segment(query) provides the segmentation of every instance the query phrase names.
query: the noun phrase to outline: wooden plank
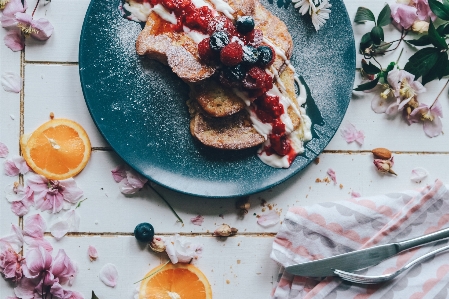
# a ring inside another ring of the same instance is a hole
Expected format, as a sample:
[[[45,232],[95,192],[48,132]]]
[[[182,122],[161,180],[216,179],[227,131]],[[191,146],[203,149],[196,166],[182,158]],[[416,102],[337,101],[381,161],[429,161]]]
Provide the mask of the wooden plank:
[[[150,222],[158,233],[211,233],[224,222],[238,229],[240,233],[277,233],[278,225],[268,228],[264,228],[257,224],[257,216],[268,212],[270,206],[283,216],[289,207],[297,205],[308,205],[321,202],[349,199],[351,191],[356,191],[366,196],[420,187],[437,179],[447,180],[447,172],[449,161],[447,154],[396,154],[394,169],[399,176],[384,175],[376,171],[371,153],[353,154],[329,153],[321,154],[319,165],[313,163],[302,172],[280,185],[269,190],[250,196],[249,200],[251,207],[248,214],[241,218],[235,207],[236,199],[211,199],[188,196],[156,186],[157,190],[169,201],[175,210],[184,221],[184,225],[180,224],[167,206],[154,192],[147,187],[134,195],[126,196],[120,193],[118,185],[113,181],[110,171],[122,162],[113,153],[99,151],[93,153],[91,160],[85,170],[75,178],[79,186],[84,192],[84,197],[88,199],[82,203],[78,211],[81,217],[80,232],[132,233],[137,223]],[[422,184],[416,184],[410,181],[411,170],[417,167],[424,167],[430,171],[430,175]],[[330,182],[316,182],[317,179],[326,180],[328,168],[334,169],[337,176],[337,186]],[[193,225],[189,220],[199,214],[204,216],[205,220],[201,226]],[[46,218],[49,225],[60,215],[41,213]],[[267,202],[265,208],[260,204]]]
[[[66,237],[56,243],[53,238],[49,238],[54,247],[53,256],[57,253],[58,249],[62,248],[70,258],[78,263],[79,272],[71,289],[81,292],[89,299],[92,289],[99,298],[132,298],[138,284],[132,284],[143,278],[150,270],[166,260],[166,254],[156,254],[140,243],[136,241],[134,237],[113,237],[85,236],[83,237]],[[212,237],[187,237],[188,241],[203,244],[202,256],[194,263],[207,277],[211,285],[214,299],[243,298],[268,298],[278,271],[278,265],[269,259],[272,241],[272,237],[245,237],[239,236],[226,239],[219,239]],[[99,272],[105,263],[112,263],[116,265],[119,275],[118,285],[114,288],[105,286],[99,279]],[[95,246],[99,254],[97,261],[90,262],[87,251],[89,245]]]
[[[78,62],[78,55],[79,39],[84,18],[85,13],[89,4],[89,0],[59,0],[45,3],[41,1],[35,13],[35,18],[47,18],[54,27],[54,34],[48,40],[43,42],[32,39],[27,39],[26,44],[25,59],[28,61]],[[28,8],[27,12],[31,13],[36,4],[36,0],[28,1]]]
[[[9,148],[9,157],[19,154],[20,117],[20,94],[6,92],[0,85],[0,142],[4,143]],[[12,72],[20,75],[20,59],[21,53],[12,51],[1,43],[0,48],[0,76],[7,72]],[[11,213],[10,209],[10,205],[3,197],[0,201],[0,236],[9,233],[11,223],[18,224],[18,217]],[[12,183],[19,178],[8,177],[4,173],[3,167],[5,159],[0,158],[0,191],[3,195],[6,186]],[[2,42],[6,35],[7,31],[0,27],[0,39]],[[2,289],[1,284],[0,289]]]
[[[69,118],[81,124],[87,132],[90,138],[93,147],[103,147],[108,145],[97,129],[89,113],[83,96],[79,79],[78,66],[72,65],[42,65],[28,64],[25,68],[26,83],[25,88],[24,129],[25,133],[30,133],[49,119],[50,112],[53,112],[56,118]]]

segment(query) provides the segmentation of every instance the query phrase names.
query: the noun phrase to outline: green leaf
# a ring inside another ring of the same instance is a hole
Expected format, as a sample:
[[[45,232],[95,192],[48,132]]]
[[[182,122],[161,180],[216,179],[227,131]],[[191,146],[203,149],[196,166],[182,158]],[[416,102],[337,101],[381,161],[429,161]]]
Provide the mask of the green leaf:
[[[388,43],[383,42],[382,41],[380,45],[375,47],[374,50],[375,53],[378,54],[384,54],[385,51],[389,49],[392,45],[392,43]]]
[[[377,24],[377,26],[381,26],[379,27],[385,26],[391,23],[391,10],[389,5],[387,3],[379,14]]]
[[[448,21],[449,21],[449,4],[448,0],[443,0],[443,3],[441,3],[437,0],[428,0],[429,6],[432,12],[438,17],[443,20]]]
[[[361,39],[360,46],[360,52],[363,54],[365,50],[366,49],[373,45],[373,41],[371,39],[370,32],[364,34]]]
[[[367,21],[371,21],[375,22],[375,17],[373,13],[367,8],[363,7],[359,7],[356,13],[356,15],[354,19],[354,22],[359,23],[363,23]]]
[[[355,88],[354,91],[362,91],[369,90],[375,87],[379,81],[380,77],[379,75],[378,77],[371,81],[360,85]]]
[[[370,35],[372,40],[376,45],[380,45],[381,43],[384,39],[384,32],[382,28],[383,27],[376,26],[371,30]]]
[[[388,73],[393,70],[396,64],[395,62],[391,62],[387,67],[386,70],[381,73],[381,75],[383,78],[386,83],[387,81]]]
[[[448,56],[447,52],[440,52],[437,61],[430,71],[425,75],[423,75],[422,79],[422,83],[423,85],[437,78],[440,79],[445,75],[448,64]]]
[[[92,298],[90,299],[99,299],[95,294],[93,290],[92,292]]]
[[[447,23],[440,25],[437,29],[436,27],[437,32],[443,37],[448,34],[449,34],[449,23]]]
[[[369,74],[374,75],[379,73],[380,71],[381,73],[381,69],[380,69],[376,66],[371,63],[372,62],[366,63],[366,61],[362,60],[362,67],[366,74]]]
[[[420,50],[410,57],[407,63],[404,68],[404,70],[411,73],[415,75],[416,79],[428,73],[430,69],[434,66],[437,61],[439,56],[440,50],[436,48],[425,48]]]
[[[448,46],[445,40],[437,31],[434,26],[432,21],[430,20],[428,35],[430,40],[434,46],[440,49],[448,49]]]
[[[428,35],[424,35],[419,38],[420,39],[410,40],[404,40],[408,43],[415,46],[423,46],[430,45],[431,43],[431,41]]]

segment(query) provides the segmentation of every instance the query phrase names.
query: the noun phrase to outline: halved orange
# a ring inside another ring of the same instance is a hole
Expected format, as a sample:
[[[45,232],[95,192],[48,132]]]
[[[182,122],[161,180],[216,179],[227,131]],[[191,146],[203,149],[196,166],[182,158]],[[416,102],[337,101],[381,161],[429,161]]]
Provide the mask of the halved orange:
[[[26,161],[33,171],[44,176],[48,179],[59,180],[70,178],[76,175],[86,166],[91,154],[91,146],[89,138],[85,130],[77,123],[71,120],[61,118],[59,119],[53,119],[43,124],[30,135],[23,135],[20,142],[23,156]]]
[[[191,264],[176,263],[178,264],[167,263],[169,264],[163,264],[155,268],[148,273],[143,277],[150,277],[143,280],[141,283],[139,294],[139,299],[212,299],[212,292],[211,287],[206,277],[198,268]]]

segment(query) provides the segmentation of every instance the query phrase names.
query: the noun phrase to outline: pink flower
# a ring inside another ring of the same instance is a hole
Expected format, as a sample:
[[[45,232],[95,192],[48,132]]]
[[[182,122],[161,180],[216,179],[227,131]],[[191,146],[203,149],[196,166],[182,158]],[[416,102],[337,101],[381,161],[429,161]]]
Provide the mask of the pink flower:
[[[0,158],[4,158],[7,157],[7,156],[9,152],[8,148],[4,143],[0,142]]]
[[[25,36],[30,36],[38,40],[44,41],[48,39],[52,35],[54,28],[51,24],[47,19],[41,18],[38,20],[34,20],[32,16],[28,14],[20,12],[18,12],[14,15],[17,21],[17,25],[21,30]]]
[[[185,237],[181,237],[178,233],[174,236],[168,237],[163,238],[164,244],[165,242],[166,251],[172,263],[175,264],[179,262],[182,263],[189,263],[193,259],[197,259],[201,255],[202,249],[202,245],[188,241]]]
[[[350,142],[356,141],[359,145],[363,145],[365,136],[364,135],[363,131],[360,131],[356,129],[354,125],[348,122],[345,126],[340,129],[341,134],[347,143],[352,143]]]
[[[130,168],[126,166],[120,165],[111,171],[113,178],[119,184],[120,192],[127,195],[129,194],[133,194],[137,192],[144,187],[145,184],[148,180]]]
[[[25,42],[22,35],[20,31],[15,30],[11,30],[5,35],[4,39],[5,45],[9,48],[14,52],[23,50],[25,47]]]
[[[38,293],[36,297],[35,296],[35,290],[37,286],[37,282],[35,280],[26,278],[27,277],[23,277],[18,283],[16,287],[14,288],[14,292],[16,296],[22,299],[30,299],[39,298],[39,297]]]
[[[23,157],[19,156],[16,156],[11,159],[7,159],[4,164],[5,174],[9,176],[16,176],[20,174],[25,174],[30,171],[30,169],[27,164]]]
[[[21,13],[25,12],[27,8],[27,4],[25,0],[23,5],[21,0],[10,0],[6,5],[3,11],[3,13],[1,17],[0,15],[0,20],[2,27],[6,28],[7,27],[16,26],[18,21],[14,18],[16,13]]]
[[[50,253],[42,247],[38,247],[30,250],[27,252],[24,265],[23,266],[23,273],[25,277],[32,279],[37,279],[46,286],[50,286],[54,284],[55,278],[51,271],[52,263],[52,257]]]
[[[414,3],[417,10],[417,15],[419,19],[420,20],[425,21],[429,21],[430,18],[433,22],[436,18],[436,15],[432,12],[429,6],[428,0],[413,0]]]
[[[75,263],[68,257],[63,249],[60,249],[57,254],[52,263],[51,268],[51,272],[56,279],[58,279],[58,282],[63,284],[74,278],[77,272],[77,268]]]
[[[5,191],[6,195],[6,199],[11,203],[11,210],[18,216],[24,216],[29,212],[29,208],[34,204],[34,198],[32,190],[28,187],[23,187],[25,186],[19,185],[17,182],[12,185],[8,185]]]
[[[396,24],[405,29],[409,29],[418,17],[417,12],[417,8],[408,5],[397,3],[392,3],[391,5],[390,3],[391,12],[391,16]]]
[[[426,135],[432,138],[437,136],[441,134],[442,130],[442,123],[441,119],[443,116],[442,107],[438,100],[430,107],[425,104],[420,104],[418,108],[414,109],[410,115],[409,122],[414,123],[421,121],[423,122],[423,129]]]
[[[22,277],[21,263],[23,259],[20,255],[16,253],[9,243],[5,242],[0,242],[0,271],[6,279],[10,279],[15,282],[19,281]]]
[[[189,220],[195,225],[201,226],[204,221],[204,217],[200,215],[198,215],[194,217]]]
[[[396,174],[392,169],[392,168],[394,164],[393,157],[392,157],[388,160],[378,159],[374,159],[374,161],[373,162],[377,169],[379,171],[383,173],[390,173],[396,175]]]
[[[65,203],[74,204],[83,196],[83,191],[77,187],[75,180],[71,178],[66,180],[59,181],[55,180],[49,180],[42,176],[38,175],[33,175],[27,179],[27,185],[34,191],[36,208],[40,209],[43,211],[48,210],[53,213],[57,213],[63,209]]]

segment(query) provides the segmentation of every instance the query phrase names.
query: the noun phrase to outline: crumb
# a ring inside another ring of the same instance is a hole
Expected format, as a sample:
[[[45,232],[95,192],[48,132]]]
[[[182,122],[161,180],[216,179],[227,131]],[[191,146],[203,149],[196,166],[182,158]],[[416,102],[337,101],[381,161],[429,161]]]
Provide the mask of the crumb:
[[[308,194],[307,193],[306,198],[308,198]]]
[[[237,246],[240,246],[240,244],[239,242]]]
[[[269,210],[272,210],[273,209],[273,205],[269,204],[268,206]]]
[[[226,280],[226,284],[230,284],[230,281],[228,280]]]
[[[223,220],[224,218],[223,214],[219,214],[218,216],[222,218]]]
[[[316,178],[315,182],[318,183],[322,182],[320,178]]]
[[[260,218],[260,215],[256,215],[257,218]]]
[[[262,212],[265,212],[266,208],[264,208],[266,207],[262,208]]]
[[[266,204],[267,203],[265,199],[261,199],[261,206],[263,206],[263,208]]]
[[[241,262],[241,260],[237,260],[237,264],[240,264]]]
[[[54,115],[55,116],[53,112],[50,112],[50,116],[49,114],[50,119],[54,119]]]
[[[343,189],[344,186],[341,184],[339,185],[340,189]]]
[[[327,177],[323,179],[324,182],[329,183],[330,183],[330,179]]]
[[[318,165],[320,161],[320,159],[318,156],[314,161],[315,164]]]

